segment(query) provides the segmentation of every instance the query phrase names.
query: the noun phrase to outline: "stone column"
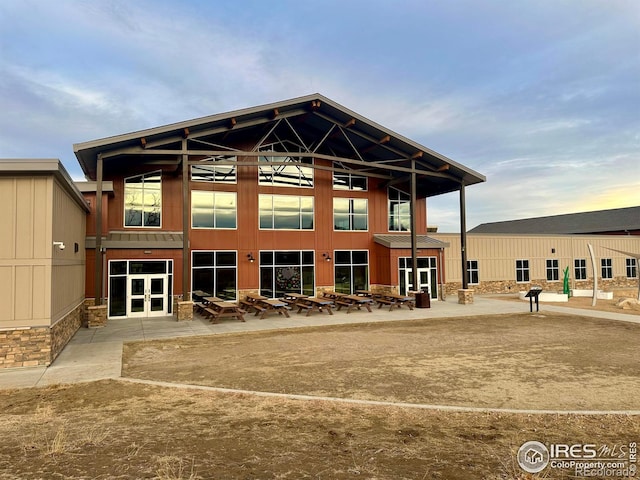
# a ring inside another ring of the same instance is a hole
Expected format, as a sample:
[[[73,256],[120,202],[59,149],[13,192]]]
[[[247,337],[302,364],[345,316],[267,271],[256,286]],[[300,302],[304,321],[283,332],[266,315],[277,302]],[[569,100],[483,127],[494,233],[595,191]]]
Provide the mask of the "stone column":
[[[189,301],[178,301],[177,316],[177,321],[189,321],[193,320],[193,302]]]
[[[90,328],[98,327],[102,327],[106,326],[107,320],[107,306],[105,305],[87,306],[87,314],[88,320],[87,327]]]
[[[458,290],[458,303],[461,304],[472,304],[474,300],[473,297],[474,293],[474,289],[464,289],[464,288]]]

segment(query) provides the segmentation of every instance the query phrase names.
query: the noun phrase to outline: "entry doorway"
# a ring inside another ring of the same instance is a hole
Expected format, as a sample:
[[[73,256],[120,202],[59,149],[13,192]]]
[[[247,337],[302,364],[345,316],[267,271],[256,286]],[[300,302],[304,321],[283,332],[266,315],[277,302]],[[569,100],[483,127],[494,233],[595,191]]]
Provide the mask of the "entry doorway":
[[[402,292],[402,294],[407,295],[409,291],[421,291],[425,289],[430,292],[430,269],[426,268],[418,268],[418,286],[414,288],[413,273],[412,269],[405,269],[405,277],[406,292]]]
[[[127,317],[146,317],[167,316],[167,275],[148,274],[146,275],[131,275],[127,277]]]
[[[412,263],[411,257],[399,257],[399,293],[403,295],[408,295],[410,291],[417,291],[426,290],[430,295],[430,299],[434,301],[438,299],[438,278],[437,257],[417,257],[417,270],[418,284],[414,286]]]

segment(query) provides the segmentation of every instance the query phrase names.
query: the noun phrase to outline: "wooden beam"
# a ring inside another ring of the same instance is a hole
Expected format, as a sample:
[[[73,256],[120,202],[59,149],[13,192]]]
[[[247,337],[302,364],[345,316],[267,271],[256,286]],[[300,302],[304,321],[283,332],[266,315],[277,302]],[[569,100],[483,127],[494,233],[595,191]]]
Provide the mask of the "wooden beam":
[[[189,130],[190,129],[185,127],[183,130],[183,131],[182,135],[184,139],[188,138],[189,134],[190,134]]]
[[[419,152],[414,153],[411,158],[414,159],[422,158],[423,156],[423,152],[421,151],[417,151]]]
[[[388,143],[391,139],[390,135],[386,135],[386,136],[381,139],[380,138],[379,144],[383,145],[384,144]]]
[[[311,108],[312,110],[316,110],[320,108],[321,104],[322,103],[318,100],[313,100],[311,103]]]
[[[271,114],[271,119],[274,119],[278,117],[279,115],[279,111],[276,107]]]
[[[145,137],[141,137],[143,138],[140,138],[140,141],[142,148],[146,148],[147,142]]]
[[[347,128],[351,127],[356,124],[356,119],[354,118],[352,118],[344,124],[344,127]]]
[[[229,129],[232,129],[236,126],[237,122],[236,118],[234,117],[232,117],[229,121]]]
[[[448,164],[444,164],[442,165],[435,170],[438,172],[448,171],[450,167],[450,165]]]

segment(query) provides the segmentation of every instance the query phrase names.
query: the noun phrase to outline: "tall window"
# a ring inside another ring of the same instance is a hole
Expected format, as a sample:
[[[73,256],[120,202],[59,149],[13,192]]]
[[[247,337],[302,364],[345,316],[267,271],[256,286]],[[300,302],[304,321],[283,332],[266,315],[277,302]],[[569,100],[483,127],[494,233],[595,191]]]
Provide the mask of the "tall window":
[[[637,263],[635,258],[626,258],[626,274],[627,278],[633,278],[637,277]]]
[[[334,258],[334,282],[336,291],[342,293],[352,294],[359,290],[368,290],[368,251],[352,251],[346,250],[344,251],[335,251]]]
[[[546,259],[546,277],[547,281],[559,281],[559,264],[557,259]]]
[[[360,230],[364,231],[368,230],[368,206],[367,199],[333,198],[334,220],[334,230]]]
[[[367,177],[349,173],[334,172],[333,177],[333,190],[348,190],[367,191]]]
[[[286,292],[298,293],[313,296],[315,291],[314,282],[314,251],[262,251],[260,255],[260,294],[272,298],[283,296]]]
[[[191,199],[192,219],[192,228],[222,228],[232,229],[236,228],[236,192],[223,192],[203,191],[193,190]]]
[[[388,189],[389,203],[389,231],[410,231],[410,196],[407,194],[392,187]]]
[[[124,223],[125,227],[161,227],[161,199],[162,195],[161,186],[161,171],[151,173],[128,178],[124,180]]]
[[[525,283],[530,281],[529,268],[529,260],[516,260],[516,281],[519,283]]]
[[[575,280],[586,280],[587,276],[586,259],[574,259],[574,274]]]
[[[237,276],[237,254],[233,251],[194,251],[192,254],[192,290],[195,291],[199,290],[210,293],[214,296],[224,300],[236,300],[237,284],[236,280]]]
[[[601,275],[603,279],[612,279],[613,277],[612,264],[612,259],[608,258],[604,258],[602,259],[601,260],[601,271],[602,275]]]
[[[310,230],[314,229],[314,197],[308,196],[278,195],[259,195],[259,216],[261,229]]]
[[[312,165],[314,161],[310,158],[291,156],[271,156],[263,155],[259,157],[260,166],[258,167],[259,181],[259,185],[265,185],[297,187],[313,187],[314,183],[313,178],[313,168],[305,165]],[[273,162],[279,162],[291,163],[291,165],[272,165]]]
[[[230,161],[237,162],[237,156],[219,156],[221,157],[215,157],[214,161],[208,160],[196,165],[191,165],[191,180],[198,182],[206,182],[223,183],[236,184],[236,169],[235,165],[217,165],[216,161]]]
[[[479,284],[479,277],[478,260],[468,260],[467,263],[468,283],[473,285]]]

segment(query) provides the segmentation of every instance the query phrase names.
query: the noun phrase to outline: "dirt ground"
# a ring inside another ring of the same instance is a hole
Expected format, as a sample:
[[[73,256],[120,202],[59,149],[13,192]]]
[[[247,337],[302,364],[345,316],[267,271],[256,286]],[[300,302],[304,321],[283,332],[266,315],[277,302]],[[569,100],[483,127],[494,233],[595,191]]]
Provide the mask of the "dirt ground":
[[[525,474],[517,465],[515,458],[519,446],[530,440],[559,443],[593,443],[615,445],[640,439],[640,423],[636,417],[622,416],[544,415],[459,413],[398,408],[350,405],[332,402],[300,401],[147,386],[117,381],[102,381],[89,384],[0,391],[0,479],[7,479],[278,479],[409,479],[428,480],[570,478],[563,470],[557,475],[546,472],[542,477]]]
[[[640,372],[638,368],[638,346],[640,342],[640,325],[552,313],[524,314],[504,315],[378,323],[290,330],[129,343],[124,347],[123,376],[236,389],[412,403],[518,409],[607,410],[640,409]]]
[[[145,385],[113,380],[74,385],[0,391],[0,479],[327,479],[443,479],[532,480],[538,478],[574,478],[569,470],[546,470],[540,475],[525,474],[516,463],[517,450],[525,441],[618,446],[640,441],[640,420],[634,415],[597,415],[452,412],[315,400],[308,401]],[[527,408],[640,409],[640,379],[637,356],[640,325],[565,315],[517,315],[413,321],[301,329],[132,343],[125,346],[123,375],[179,382],[293,393],[457,405]]]

